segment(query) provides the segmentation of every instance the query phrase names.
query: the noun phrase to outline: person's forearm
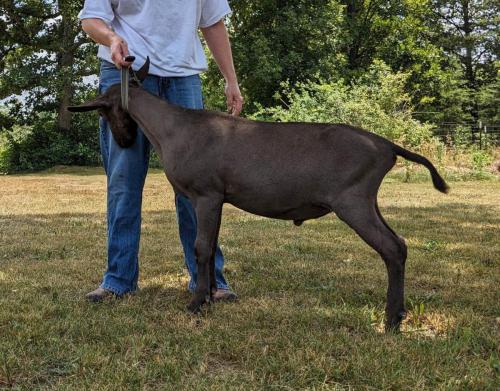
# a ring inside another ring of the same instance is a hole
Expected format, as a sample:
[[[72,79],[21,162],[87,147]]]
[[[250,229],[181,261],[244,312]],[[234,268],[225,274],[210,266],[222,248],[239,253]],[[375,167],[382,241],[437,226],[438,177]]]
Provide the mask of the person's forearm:
[[[231,48],[226,28],[222,20],[217,23],[207,28],[201,28],[201,30],[208,46],[221,72],[227,83],[237,83],[237,78],[234,66]]]
[[[124,59],[129,53],[127,43],[109,27],[107,25],[103,20],[96,18],[82,19],[82,28],[95,42],[110,47],[112,61],[119,67],[123,66],[128,67],[132,63],[124,61]]]
[[[231,48],[226,28],[222,20],[217,23],[209,27],[201,29],[210,50],[226,82],[225,91],[228,109],[230,113],[237,116],[241,113],[243,102],[243,98],[240,91],[234,66],[233,61]]]
[[[110,47],[113,41],[117,39],[121,39],[102,19],[94,18],[88,19],[82,19],[82,29],[97,43]]]

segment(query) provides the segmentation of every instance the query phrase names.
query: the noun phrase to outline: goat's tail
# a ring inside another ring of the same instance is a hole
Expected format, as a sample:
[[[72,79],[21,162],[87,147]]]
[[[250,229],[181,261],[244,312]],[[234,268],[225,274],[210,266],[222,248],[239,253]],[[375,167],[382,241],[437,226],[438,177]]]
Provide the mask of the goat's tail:
[[[426,158],[418,154],[414,153],[395,144],[393,144],[393,150],[397,155],[402,157],[406,159],[425,166],[430,172],[434,186],[438,190],[441,192],[446,193],[449,191],[449,187],[444,180],[440,175],[432,163]]]

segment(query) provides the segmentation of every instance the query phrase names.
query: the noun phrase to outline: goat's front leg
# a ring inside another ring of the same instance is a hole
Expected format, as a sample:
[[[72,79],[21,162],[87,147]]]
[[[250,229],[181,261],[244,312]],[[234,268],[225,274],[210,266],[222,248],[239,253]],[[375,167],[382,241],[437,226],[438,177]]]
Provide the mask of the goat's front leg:
[[[218,240],[221,222],[222,214],[222,206],[221,208],[221,213],[219,213],[219,217],[217,225],[217,229],[213,244],[212,245],[212,249],[209,267],[210,295],[210,301],[213,302],[213,296],[217,290],[217,285],[215,267],[215,258]]]
[[[203,304],[210,300],[212,285],[216,282],[210,283],[215,273],[210,270],[215,265],[211,261],[215,255],[215,251],[222,210],[222,200],[218,197],[205,197],[195,200],[195,209],[197,220],[197,235],[195,243],[195,252],[197,264],[197,283],[194,295],[187,308],[191,312],[195,313],[199,312]]]

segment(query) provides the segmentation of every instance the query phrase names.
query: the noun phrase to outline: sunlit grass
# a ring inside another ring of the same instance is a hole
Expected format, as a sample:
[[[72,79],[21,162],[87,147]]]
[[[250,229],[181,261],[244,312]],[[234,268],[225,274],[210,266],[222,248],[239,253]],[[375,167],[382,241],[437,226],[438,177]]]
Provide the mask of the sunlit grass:
[[[452,192],[446,196],[434,190],[430,182],[402,183],[392,175],[383,185],[379,201],[383,214],[396,231],[407,239],[409,250],[406,278],[407,307],[409,312],[400,335],[381,334],[386,285],[385,268],[379,256],[333,215],[305,223],[300,229],[289,222],[265,219],[225,206],[220,242],[227,258],[226,276],[241,298],[238,304],[213,305],[201,317],[192,317],[183,311],[189,299],[181,249],[178,241],[173,196],[163,173],[153,170],[148,177],[144,197],[140,292],[123,300],[94,305],[86,303],[82,297],[99,283],[105,264],[105,177],[100,169],[60,168],[46,173],[0,177],[0,386],[22,389],[238,389],[245,390],[278,389],[344,390],[353,389],[403,389],[478,390],[497,389],[499,372],[500,284],[500,181],[451,182]]]

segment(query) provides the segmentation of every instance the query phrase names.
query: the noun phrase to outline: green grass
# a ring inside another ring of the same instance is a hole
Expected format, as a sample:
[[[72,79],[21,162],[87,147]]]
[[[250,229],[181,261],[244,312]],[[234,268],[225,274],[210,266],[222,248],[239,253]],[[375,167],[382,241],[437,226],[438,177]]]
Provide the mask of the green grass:
[[[144,196],[140,292],[125,299],[96,305],[85,303],[83,295],[98,285],[105,265],[105,178],[99,169],[60,168],[46,173],[0,177],[0,387],[19,389],[78,389],[303,390],[370,390],[377,389],[498,390],[500,369],[500,312],[499,308],[500,264],[500,181],[451,182],[452,193],[444,196],[433,189],[429,181],[421,183],[402,183],[392,175],[383,185],[380,196],[381,211],[395,230],[406,238],[409,250],[406,279],[408,317],[399,336],[381,334],[386,284],[385,268],[379,256],[333,215],[307,222],[299,229],[289,222],[265,219],[225,206],[220,242],[227,258],[226,276],[240,297],[239,304],[215,304],[201,316],[189,316],[185,311],[189,296],[175,219],[172,193],[161,171],[150,172]]]

